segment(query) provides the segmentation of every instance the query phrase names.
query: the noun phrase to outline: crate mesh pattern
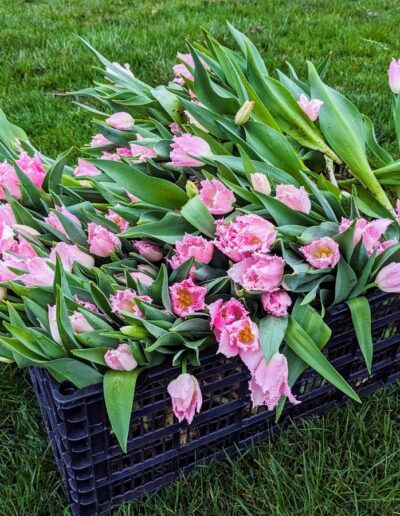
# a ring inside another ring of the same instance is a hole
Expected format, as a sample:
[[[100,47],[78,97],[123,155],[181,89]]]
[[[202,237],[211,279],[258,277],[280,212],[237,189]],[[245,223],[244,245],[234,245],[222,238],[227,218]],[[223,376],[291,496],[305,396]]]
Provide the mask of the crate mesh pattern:
[[[187,474],[193,467],[244,449],[260,441],[271,438],[275,433],[297,419],[320,414],[348,399],[313,370],[306,370],[293,387],[293,392],[302,403],[294,406],[286,403],[280,422],[275,424],[275,412],[263,407],[252,408],[248,387],[249,372],[238,357],[228,359],[213,350],[204,353],[200,367],[192,367],[190,371],[199,380],[203,395],[203,407],[190,426],[185,423],[178,424],[172,412],[166,385],[180,373],[179,368],[161,366],[145,372],[138,381],[128,440],[128,451],[125,455],[118,445],[107,418],[101,384],[79,390],[66,383],[60,385],[43,369],[31,368],[30,373],[57,464],[64,482],[73,516],[85,516],[100,514],[115,506],[161,487],[175,480],[182,473]],[[328,312],[326,321],[332,329],[332,336],[324,352],[333,365],[360,395],[371,392],[400,379],[400,296],[375,292],[369,297],[373,319],[374,356],[372,374],[368,373],[354,333],[348,308],[343,304]]]

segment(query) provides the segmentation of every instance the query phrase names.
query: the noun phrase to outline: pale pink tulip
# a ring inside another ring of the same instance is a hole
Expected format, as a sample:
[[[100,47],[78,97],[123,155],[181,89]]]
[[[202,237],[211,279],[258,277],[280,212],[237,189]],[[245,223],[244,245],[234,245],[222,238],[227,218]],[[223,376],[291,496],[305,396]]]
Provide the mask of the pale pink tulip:
[[[275,255],[267,255],[255,253],[250,257],[243,260],[233,265],[228,271],[228,275],[235,283],[239,283],[245,289],[251,291],[257,291],[272,292],[278,289],[282,281],[283,277],[285,263],[284,259]]]
[[[5,189],[7,189],[11,196],[17,199],[21,199],[21,194],[20,183],[19,179],[13,167],[5,161],[0,164],[0,200],[6,200],[6,196]]]
[[[199,384],[195,377],[187,373],[183,373],[174,380],[170,382],[167,388],[169,395],[171,396],[173,412],[179,421],[187,420],[188,424],[192,423],[195,414],[200,412],[202,404],[202,396]]]
[[[328,267],[335,267],[340,259],[340,253],[338,244],[330,237],[324,237],[307,245],[300,247],[299,251],[303,254],[308,263],[315,268],[320,269]]]
[[[49,258],[51,263],[56,263],[56,256],[59,255],[63,266],[65,270],[70,271],[72,270],[72,265],[76,262],[88,268],[94,267],[95,263],[94,258],[90,255],[80,250],[78,246],[74,244],[69,244],[62,242],[60,242],[55,245],[55,247],[51,250]]]
[[[158,246],[150,242],[143,240],[137,240],[133,242],[133,248],[142,256],[148,260],[152,262],[157,262],[161,260],[163,256],[162,252]]]
[[[391,63],[390,63],[388,72],[389,78],[389,85],[392,92],[397,95],[400,91],[400,59],[396,61],[396,59],[392,59]]]
[[[74,176],[79,177],[93,177],[98,175],[102,172],[92,164],[85,160],[81,158],[78,158],[78,165],[75,169],[74,172]]]
[[[311,204],[307,191],[302,187],[298,188],[292,185],[281,184],[276,187],[276,199],[277,199],[284,204],[294,210],[308,214],[311,209]]]
[[[138,364],[136,360],[133,356],[132,351],[129,345],[125,343],[121,343],[116,349],[110,349],[105,353],[104,358],[105,362],[110,369],[122,371],[131,371],[135,369]]]
[[[175,245],[175,255],[168,261],[172,268],[176,269],[192,257],[198,262],[205,264],[210,263],[213,257],[214,247],[212,242],[200,236],[196,236],[186,233],[182,241],[177,241]]]
[[[26,267],[26,273],[22,275],[18,276],[18,280],[28,287],[43,286],[49,286],[53,284],[54,278],[54,270],[49,267],[47,259],[40,257],[35,257],[24,262]]]
[[[400,263],[392,262],[381,269],[378,274],[376,278],[375,282],[378,288],[384,292],[395,293],[400,293]]]
[[[25,151],[20,154],[18,161],[16,159],[16,163],[19,168],[31,181],[37,188],[41,188],[46,174],[46,172],[44,168],[39,154],[37,152],[33,157],[29,156]]]
[[[202,138],[186,133],[181,135],[174,135],[171,147],[170,160],[169,165],[177,167],[200,167],[204,164],[195,157],[206,157],[212,154],[209,144]]]
[[[133,118],[129,113],[125,112],[118,112],[113,114],[105,120],[108,125],[116,129],[121,130],[131,130],[135,122]]]
[[[112,144],[112,142],[106,138],[103,134],[100,133],[93,136],[90,145],[92,147],[100,147]]]
[[[252,186],[255,191],[262,194],[267,195],[271,194],[271,188],[270,184],[266,175],[262,173],[253,173],[250,177]]]
[[[150,304],[153,300],[148,296],[144,296],[138,295],[134,290],[128,289],[123,290],[119,290],[114,294],[110,296],[110,302],[113,313],[126,312],[133,314],[138,317],[143,317],[143,314],[137,305],[136,300],[138,300]]]
[[[121,247],[121,242],[119,238],[112,232],[108,230],[103,226],[92,222],[88,224],[88,242],[90,246],[89,252],[93,254],[100,257],[108,257],[119,248]]]
[[[315,122],[319,115],[320,110],[323,104],[323,101],[316,99],[308,99],[306,95],[302,94],[301,93],[298,103],[301,108],[305,114],[309,117],[311,121]]]
[[[291,305],[292,301],[289,295],[285,290],[279,290],[274,292],[262,294],[261,298],[263,307],[266,312],[270,314],[279,317],[288,315],[288,309]]]
[[[77,311],[74,311],[69,317],[72,328],[72,330],[75,334],[79,334],[89,332],[94,330],[94,329],[84,316],[83,314]]]
[[[121,232],[123,232],[127,230],[129,226],[129,223],[121,216],[117,213],[110,209],[109,210],[108,215],[105,216],[105,218],[111,221],[118,226]]]
[[[228,188],[220,181],[215,179],[211,180],[206,179],[206,180],[201,181],[199,194],[200,198],[212,215],[223,215],[233,211],[233,205],[236,199],[232,191]]]

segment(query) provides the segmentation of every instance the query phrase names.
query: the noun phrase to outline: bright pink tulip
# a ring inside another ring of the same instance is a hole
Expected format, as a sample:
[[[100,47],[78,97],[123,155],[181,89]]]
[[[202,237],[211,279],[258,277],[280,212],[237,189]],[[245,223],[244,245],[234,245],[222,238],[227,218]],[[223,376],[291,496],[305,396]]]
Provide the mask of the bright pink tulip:
[[[169,289],[171,297],[172,306],[174,313],[180,317],[183,317],[191,313],[205,309],[205,297],[207,293],[207,288],[195,284],[191,278],[190,278],[182,281],[182,282],[173,284]]]
[[[18,160],[15,161],[21,171],[25,173],[25,174],[37,188],[41,188],[46,174],[46,172],[44,168],[39,154],[35,153],[34,157],[30,157],[26,152],[22,152]]]
[[[311,204],[307,191],[302,187],[298,188],[292,185],[287,185],[281,184],[276,187],[276,199],[277,199],[284,204],[294,210],[308,214],[311,209]]]
[[[125,112],[116,112],[106,119],[106,123],[110,126],[116,129],[121,130],[131,130],[135,122],[133,118],[129,113]]]
[[[157,262],[161,260],[163,256],[163,254],[158,246],[150,242],[143,240],[137,240],[133,242],[133,248],[142,256],[148,260],[152,262]]]
[[[170,382],[167,388],[169,395],[171,396],[173,412],[179,421],[187,420],[188,424],[192,423],[195,414],[200,412],[202,404],[202,396],[199,384],[195,377],[187,373],[183,373],[174,380]]]
[[[227,326],[246,317],[248,312],[240,301],[234,298],[232,298],[225,302],[221,299],[219,299],[208,306],[211,320],[210,321],[210,327],[213,331],[218,341],[219,340],[222,332],[225,328]]]
[[[100,133],[93,136],[90,145],[92,147],[100,147],[112,144],[112,142],[105,137],[105,136]]]
[[[125,148],[126,147],[121,147],[116,149],[116,153],[121,157],[125,157],[129,158],[132,157],[132,153],[131,149]]]
[[[74,172],[74,176],[79,177],[93,177],[98,175],[102,172],[92,164],[85,160],[81,158],[78,158],[78,165],[75,169]]]
[[[220,181],[215,179],[211,180],[206,179],[206,180],[201,181],[201,187],[199,193],[200,198],[212,215],[223,215],[233,211],[233,205],[236,199],[232,191],[228,188]]]
[[[299,403],[292,394],[288,382],[288,366],[286,358],[283,354],[275,353],[267,364],[263,358],[255,370],[249,384],[253,406],[267,405],[268,410],[273,410],[277,405],[282,396],[286,396],[291,403],[295,404]]]
[[[392,59],[391,63],[390,64],[388,73],[389,77],[389,84],[391,91],[395,94],[399,94],[400,90],[400,59],[396,61],[396,59]]]
[[[53,284],[54,278],[54,270],[49,267],[47,259],[40,257],[35,257],[22,263],[25,263],[27,272],[25,274],[18,276],[18,280],[19,280],[25,285],[29,287],[40,286],[49,286]]]
[[[233,265],[228,271],[228,276],[235,282],[240,284],[245,289],[251,291],[257,291],[272,292],[278,289],[282,281],[284,272],[285,260],[280,257],[273,255],[256,254]]]
[[[78,246],[74,244],[68,244],[63,242],[59,242],[55,246],[50,253],[50,262],[56,263],[56,254],[61,258],[62,264],[65,270],[71,271],[74,263],[77,262],[82,265],[88,268],[94,267],[95,263],[94,258],[90,255],[80,250]]]
[[[239,261],[250,256],[255,252],[268,253],[276,238],[276,232],[271,223],[258,215],[252,214],[237,216],[234,220],[226,224],[224,220],[216,220],[215,246],[224,254],[234,261]]]
[[[384,292],[400,293],[400,263],[392,262],[381,269],[378,274],[376,278],[375,282],[378,288]]]
[[[142,301],[149,304],[153,301],[149,296],[144,296],[138,295],[134,290],[128,289],[123,290],[118,290],[115,294],[110,296],[110,302],[113,313],[118,313],[124,311],[133,314],[138,317],[143,317],[143,314],[137,305],[136,300]]]
[[[311,121],[315,122],[319,115],[320,110],[323,104],[323,101],[316,99],[308,99],[306,95],[302,94],[301,93],[298,103],[301,108],[305,114],[309,117]]]
[[[13,167],[5,161],[0,164],[0,200],[6,200],[5,188],[7,189],[12,197],[19,199],[21,198],[20,182],[18,177]]]
[[[210,241],[200,236],[196,236],[186,233],[182,241],[177,241],[175,245],[175,255],[168,261],[173,269],[177,269],[181,265],[192,257],[197,261],[204,264],[208,264],[212,260],[214,249],[213,243]]]
[[[288,309],[291,305],[292,301],[289,295],[285,290],[279,290],[274,292],[262,294],[261,298],[263,307],[266,312],[270,314],[279,317],[288,315]]]
[[[90,246],[89,252],[93,254],[100,257],[108,257],[119,248],[121,247],[121,242],[119,238],[112,232],[108,230],[103,226],[92,222],[88,224],[88,242]]]
[[[260,345],[260,339],[258,327],[250,318],[246,316],[224,327],[219,340],[218,352],[223,354],[227,357],[232,357],[242,353],[253,352],[259,349]]]
[[[170,160],[169,165],[177,167],[200,167],[204,165],[201,161],[197,160],[196,157],[206,157],[212,154],[209,144],[202,138],[186,133],[181,135],[174,135],[171,147]]]
[[[335,267],[340,259],[340,253],[338,244],[330,237],[324,237],[307,245],[300,247],[299,251],[303,254],[308,263],[315,268],[320,269],[328,267]]]
[[[108,215],[105,216],[105,218],[111,221],[118,226],[121,232],[123,232],[127,230],[129,226],[129,223],[121,216],[117,213],[110,209],[109,210]]]
[[[133,356],[132,351],[129,345],[125,343],[121,343],[116,349],[110,349],[105,353],[104,358],[107,365],[110,369],[124,371],[131,371],[135,369],[138,364],[136,360]]]

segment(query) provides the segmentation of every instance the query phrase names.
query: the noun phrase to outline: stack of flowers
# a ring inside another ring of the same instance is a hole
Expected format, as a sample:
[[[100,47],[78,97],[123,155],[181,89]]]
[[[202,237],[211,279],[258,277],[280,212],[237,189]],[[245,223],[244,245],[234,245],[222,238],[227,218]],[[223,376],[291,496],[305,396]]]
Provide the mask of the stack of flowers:
[[[350,308],[358,341],[369,371],[372,364],[371,312],[366,291],[376,287],[385,292],[400,292],[399,214],[391,204],[400,166],[376,141],[373,125],[347,99],[321,81],[329,61],[317,68],[309,64],[309,82],[300,80],[291,67],[289,77],[279,71],[279,80],[271,78],[252,42],[230,26],[241,53],[226,48],[206,34],[206,46],[190,47],[191,54],[179,54],[180,63],[174,67],[174,80],[167,86],[152,87],[135,78],[129,67],[111,62],[99,55],[107,82],[75,94],[93,97],[104,109],[95,111],[97,132],[74,167],[67,166],[68,152],[53,161],[33,149],[24,133],[1,116],[0,213],[0,271],[2,331],[0,338],[1,361],[46,368],[60,382],[68,380],[80,388],[103,381],[106,406],[115,434],[125,450],[137,376],[144,370],[167,361],[182,368],[182,373],[168,387],[175,416],[190,423],[202,407],[202,392],[198,380],[187,372],[188,364],[199,365],[202,350],[211,346],[227,357],[239,356],[248,368],[252,404],[282,411],[286,398],[293,404],[299,403],[290,388],[308,365],[353,399],[360,398],[328,361],[322,351],[331,334],[323,320],[326,310],[345,301]],[[390,68],[390,83],[394,96],[396,128],[400,131],[399,68],[395,61]]]

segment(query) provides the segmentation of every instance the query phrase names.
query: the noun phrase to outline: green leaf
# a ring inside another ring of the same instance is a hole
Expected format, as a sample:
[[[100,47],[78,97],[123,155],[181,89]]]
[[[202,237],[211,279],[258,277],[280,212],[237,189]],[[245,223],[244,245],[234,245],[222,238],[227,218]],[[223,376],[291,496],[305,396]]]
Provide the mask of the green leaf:
[[[273,355],[278,352],[281,345],[284,339],[289,320],[288,316],[278,317],[270,315],[260,320],[259,324],[261,348],[266,362],[269,362]]]
[[[71,354],[81,359],[87,360],[94,363],[105,366],[106,364],[104,358],[105,354],[109,348],[107,347],[95,347],[97,348],[81,349],[77,349],[71,350]]]
[[[337,273],[335,287],[335,294],[334,303],[335,305],[347,299],[351,291],[357,283],[357,277],[354,271],[351,267],[342,256],[337,266]]]
[[[384,191],[371,170],[368,161],[365,148],[365,136],[363,119],[355,106],[341,94],[324,84],[319,77],[317,72],[312,63],[308,63],[312,98],[317,98],[323,101],[319,116],[319,123],[325,137],[332,148],[349,167],[351,172],[377,199],[382,205],[391,211],[391,204]]]
[[[123,451],[127,453],[127,442],[131,417],[135,389],[138,376],[141,370],[136,369],[130,372],[124,371],[107,371],[104,376],[103,384],[105,403],[108,415],[112,428]]]
[[[133,238],[141,236],[147,236],[171,244],[175,244],[177,240],[182,240],[185,234],[186,233],[193,233],[193,226],[188,223],[182,216],[176,213],[171,212],[166,214],[164,218],[157,222],[138,225],[127,230],[119,235],[123,238]]]
[[[291,315],[285,337],[285,341],[292,351],[293,351],[305,362],[333,385],[343,392],[348,396],[357,401],[362,402],[357,394],[341,375],[335,369],[321,352],[316,344],[304,329],[295,320]]]
[[[62,190],[61,183],[62,185],[62,175],[68,158],[74,149],[73,147],[58,155],[55,161],[51,166],[47,172],[43,183],[42,187],[47,193],[54,192],[59,195]]]
[[[273,218],[278,226],[292,225],[303,226],[307,227],[316,225],[319,221],[313,217],[292,209],[274,197],[261,194],[256,194]]]
[[[359,297],[348,300],[346,302],[350,310],[353,324],[358,342],[366,363],[369,374],[371,374],[373,351],[373,345],[371,327],[371,311],[369,302],[366,297]]]
[[[181,212],[182,216],[194,227],[210,238],[213,238],[215,231],[215,225],[214,220],[211,214],[198,195],[192,198],[182,207]]]
[[[162,264],[156,279],[155,279],[150,288],[150,294],[154,302],[157,304],[163,305],[171,314],[172,312],[172,308],[170,299],[169,295],[168,280],[168,272],[165,264]]]
[[[172,182],[144,174],[138,167],[110,160],[98,160],[94,162],[95,166],[102,170],[121,187],[133,194],[143,201],[155,206],[159,206],[164,208],[177,209],[181,208],[188,200],[187,194],[182,189]]]
[[[41,366],[47,368],[50,372],[61,376],[66,380],[68,380],[80,389],[88,386],[97,384],[101,382],[104,377],[92,367],[77,360],[70,358],[62,358],[60,359],[51,361]]]
[[[368,147],[373,154],[379,167],[383,167],[394,161],[391,156],[384,148],[380,146],[377,140],[373,124],[371,120],[366,116],[362,114],[363,118],[366,138],[366,142]]]

